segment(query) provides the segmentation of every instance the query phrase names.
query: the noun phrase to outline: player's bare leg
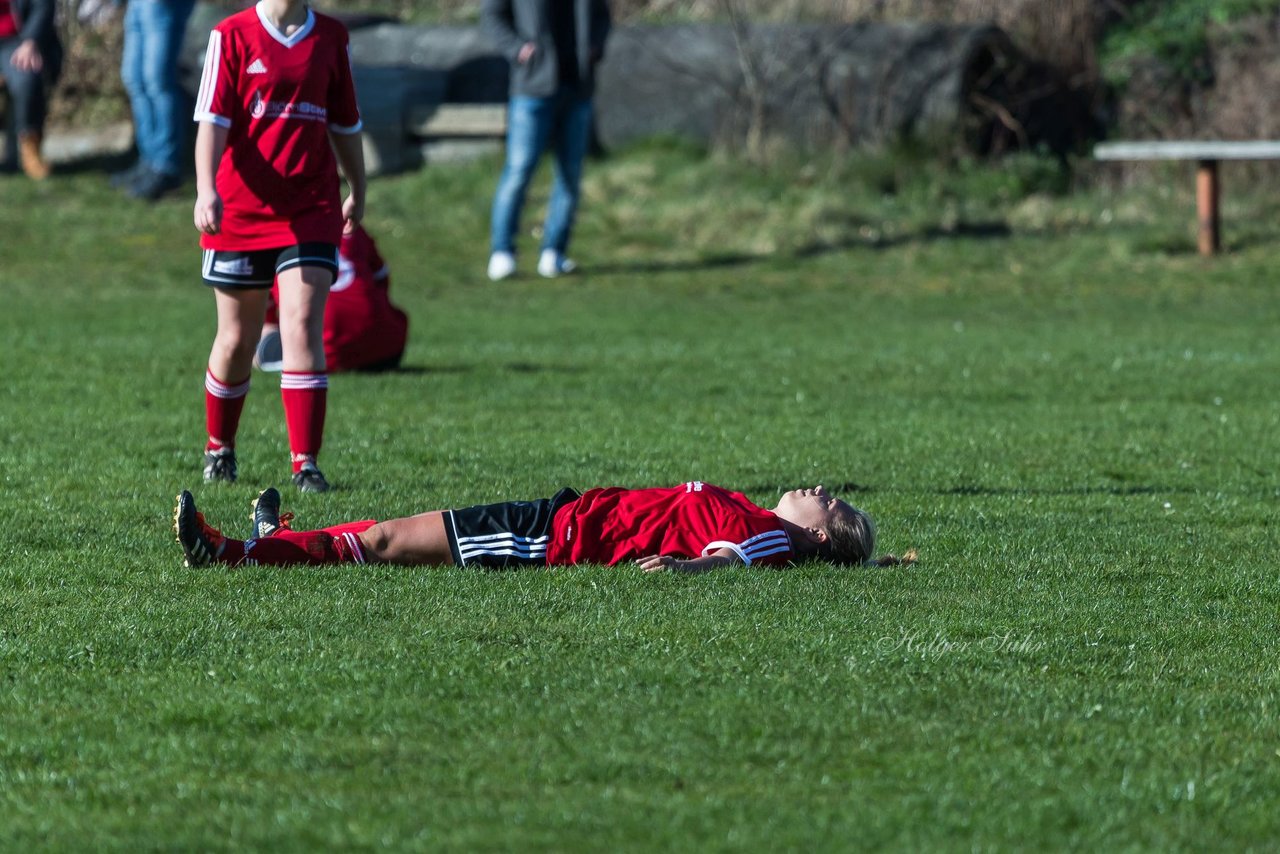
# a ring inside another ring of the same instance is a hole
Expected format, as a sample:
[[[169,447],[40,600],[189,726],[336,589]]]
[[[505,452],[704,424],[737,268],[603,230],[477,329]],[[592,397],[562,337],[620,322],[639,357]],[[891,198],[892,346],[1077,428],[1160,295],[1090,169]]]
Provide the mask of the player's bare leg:
[[[360,533],[359,537],[367,560],[404,565],[432,565],[453,566],[454,562],[447,537],[443,511],[431,511],[410,517],[381,522]]]
[[[326,368],[323,340],[324,312],[333,275],[328,269],[308,266],[297,266],[279,273],[277,277],[279,296],[279,317],[284,372],[324,372]]]
[[[250,377],[253,357],[265,317],[269,290],[234,290],[214,288],[217,313],[217,328],[208,363],[209,369],[217,378],[229,383],[238,382]]]
[[[323,343],[324,310],[333,275],[327,268],[300,265],[277,274],[279,298],[279,321],[282,350],[281,392],[289,435],[294,484],[303,492],[325,492],[330,486],[316,464],[324,430],[328,381]]]

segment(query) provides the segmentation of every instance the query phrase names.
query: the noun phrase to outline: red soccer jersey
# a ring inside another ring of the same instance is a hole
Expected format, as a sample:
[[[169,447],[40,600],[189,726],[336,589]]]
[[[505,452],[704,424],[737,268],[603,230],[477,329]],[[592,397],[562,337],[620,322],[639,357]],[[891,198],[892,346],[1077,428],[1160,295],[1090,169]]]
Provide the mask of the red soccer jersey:
[[[350,66],[347,31],[339,21],[308,9],[306,23],[288,38],[269,23],[255,5],[222,21],[211,31],[195,113],[196,122],[210,122],[229,129],[227,148],[217,169],[216,184],[225,208],[219,234],[201,236],[203,249],[246,251],[277,248],[305,242],[339,243],[342,229],[341,201],[336,165],[327,132],[351,134],[362,129]]]
[[[550,565],[569,565],[577,563],[598,563],[612,565],[652,554],[692,559],[724,548],[732,549],[746,564],[785,565],[795,557],[792,545],[780,519],[772,512],[759,507],[741,494],[695,480],[677,487],[630,490],[614,487],[590,490],[577,500],[559,509],[556,514],[546,562]]]
[[[389,271],[372,238],[361,226],[350,235],[344,235],[340,244],[339,271],[326,303],[324,326],[324,345],[327,368],[330,372],[351,370],[378,365],[394,358],[403,352],[406,345],[408,321],[407,315],[391,303],[389,297]],[[272,303],[268,310],[268,322],[277,324],[278,285],[272,285]]]

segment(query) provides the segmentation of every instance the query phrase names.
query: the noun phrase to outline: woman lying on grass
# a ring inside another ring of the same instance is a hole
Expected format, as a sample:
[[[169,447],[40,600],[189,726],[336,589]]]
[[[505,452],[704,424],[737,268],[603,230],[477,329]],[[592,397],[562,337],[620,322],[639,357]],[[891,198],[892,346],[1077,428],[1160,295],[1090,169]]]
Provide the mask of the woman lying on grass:
[[[188,566],[374,563],[511,568],[522,566],[637,563],[645,572],[667,569],[696,573],[734,564],[780,566],[815,557],[839,565],[862,565],[870,559],[877,534],[873,520],[864,512],[828,494],[822,486],[786,492],[772,511],[756,506],[742,494],[696,480],[676,487],[639,489],[597,488],[582,494],[565,488],[551,498],[428,512],[382,522],[367,520],[308,531],[292,531],[280,513],[280,495],[273,487],[262,492],[254,505],[252,538],[234,540],[206,523],[187,490],[178,495],[173,526]]]

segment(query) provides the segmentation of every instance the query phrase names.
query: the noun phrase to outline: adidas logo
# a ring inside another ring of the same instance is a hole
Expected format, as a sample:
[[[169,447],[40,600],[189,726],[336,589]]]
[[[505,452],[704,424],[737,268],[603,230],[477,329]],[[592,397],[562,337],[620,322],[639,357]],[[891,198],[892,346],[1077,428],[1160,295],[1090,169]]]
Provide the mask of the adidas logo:
[[[267,68],[261,59],[255,59],[247,70],[247,74],[267,74]]]
[[[229,275],[245,276],[253,274],[253,268],[250,259],[244,257],[231,260],[223,260],[215,261],[213,265],[213,271]]]

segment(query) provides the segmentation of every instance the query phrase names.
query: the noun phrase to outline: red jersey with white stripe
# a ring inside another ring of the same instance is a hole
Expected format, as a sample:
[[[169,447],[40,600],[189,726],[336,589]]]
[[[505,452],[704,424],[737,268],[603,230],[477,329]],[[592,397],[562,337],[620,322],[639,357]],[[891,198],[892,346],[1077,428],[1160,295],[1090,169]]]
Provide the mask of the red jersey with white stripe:
[[[777,515],[752,503],[745,495],[695,480],[677,487],[630,490],[614,487],[590,490],[556,512],[547,559],[549,565],[596,563],[611,565],[650,555],[696,558],[728,547],[746,564],[785,565],[795,558],[790,539]]]
[[[402,353],[406,347],[408,316],[390,302],[389,295],[389,268],[380,255],[373,239],[363,227],[357,227],[352,234],[343,236],[339,249],[339,270],[326,302],[324,325],[324,348],[328,372],[352,370],[384,363]],[[278,284],[273,284],[267,322],[278,323]]]
[[[228,128],[227,148],[217,169],[216,186],[225,206],[219,234],[201,236],[201,246],[207,249],[245,251],[277,248],[307,242],[339,243],[342,229],[341,202],[337,168],[327,133],[353,134],[362,129],[351,72],[347,31],[337,20],[308,10],[306,23],[287,37],[266,20],[259,4],[223,20],[211,31],[194,119]]]

